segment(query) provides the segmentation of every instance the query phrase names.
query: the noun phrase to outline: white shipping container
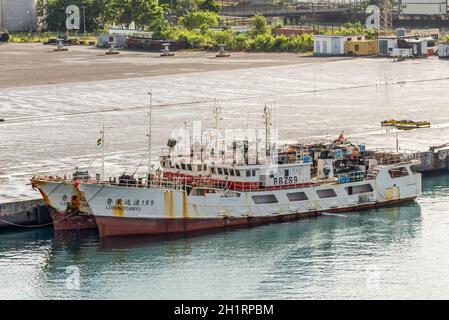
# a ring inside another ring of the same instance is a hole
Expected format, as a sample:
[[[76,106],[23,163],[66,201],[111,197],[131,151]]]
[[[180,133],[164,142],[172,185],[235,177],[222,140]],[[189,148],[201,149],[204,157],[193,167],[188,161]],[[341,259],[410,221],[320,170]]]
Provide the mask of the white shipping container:
[[[344,44],[347,38],[342,36],[328,35],[314,35],[314,55],[323,56],[331,56],[344,55]]]
[[[445,42],[444,43],[440,43],[439,46],[438,50],[438,54],[440,58],[449,58],[449,43]]]
[[[447,12],[448,3],[447,0],[403,0],[401,8],[401,14],[406,15],[445,15]]]
[[[393,49],[391,56],[394,57],[405,57],[403,58],[413,57],[413,50],[410,48],[393,48],[392,51]]]

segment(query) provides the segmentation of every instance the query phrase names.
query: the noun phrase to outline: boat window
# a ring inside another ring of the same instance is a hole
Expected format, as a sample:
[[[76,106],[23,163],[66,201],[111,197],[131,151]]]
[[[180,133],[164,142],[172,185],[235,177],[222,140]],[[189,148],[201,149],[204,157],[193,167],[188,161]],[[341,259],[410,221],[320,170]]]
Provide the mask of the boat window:
[[[337,196],[335,190],[333,189],[325,189],[321,190],[317,190],[317,194],[319,197],[320,198],[328,198],[335,197]]]
[[[191,164],[187,164],[188,170],[192,171],[192,165]]]
[[[256,170],[252,170],[252,176],[256,176]]]
[[[236,176],[240,176],[240,171],[239,170],[235,170]]]
[[[180,167],[178,163],[174,166],[178,169],[180,169]]]
[[[215,167],[212,167],[210,168],[212,173],[215,174],[216,172]]]
[[[275,195],[269,194],[265,195],[256,195],[252,196],[252,198],[255,204],[267,204],[278,203],[278,201]]]
[[[246,170],[246,177],[250,177],[251,175],[251,171],[250,170]]]
[[[224,174],[225,175],[229,175],[228,169],[224,168],[223,170]]]
[[[202,171],[202,165],[197,165],[196,168],[197,166],[197,171],[200,172]]]
[[[359,194],[372,192],[373,190],[371,184],[363,184],[365,185],[360,185],[345,187],[346,191],[348,194],[349,195]]]
[[[193,196],[204,196],[205,192],[204,193],[204,189],[194,189],[192,190],[190,195]]]
[[[236,175],[234,174],[234,170],[233,169],[229,169],[229,172],[231,176],[232,176]]]
[[[399,168],[390,169],[389,172],[391,178],[396,178],[406,176],[408,176],[408,173],[407,168],[403,167],[399,167]]]
[[[218,174],[222,175],[223,173],[223,172],[222,168],[217,168]]]
[[[184,170],[186,170],[186,166],[183,162],[181,165],[181,168]]]
[[[203,166],[203,171],[207,171],[207,166],[205,163]]]
[[[296,201],[301,201],[308,200],[308,199],[307,195],[303,192],[296,192],[292,193],[287,193],[287,198],[288,196],[289,201],[293,202]]]
[[[233,197],[237,197],[237,198],[241,196],[241,194],[237,192],[225,192],[225,193],[221,195],[221,197],[225,197],[228,198]]]
[[[274,171],[270,171],[270,178],[274,178]]]
[[[289,171],[287,168],[284,172],[284,176],[287,177],[289,177]]]

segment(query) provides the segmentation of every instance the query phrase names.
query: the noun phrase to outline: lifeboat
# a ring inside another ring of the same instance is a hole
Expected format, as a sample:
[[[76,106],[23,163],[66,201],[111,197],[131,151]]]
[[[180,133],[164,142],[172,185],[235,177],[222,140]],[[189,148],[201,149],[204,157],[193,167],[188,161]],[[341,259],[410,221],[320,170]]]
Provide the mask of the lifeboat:
[[[426,121],[421,121],[403,120],[399,120],[391,119],[389,120],[385,120],[381,122],[382,127],[383,126],[393,126],[400,129],[405,129],[422,128],[426,128],[430,127],[430,122]]]

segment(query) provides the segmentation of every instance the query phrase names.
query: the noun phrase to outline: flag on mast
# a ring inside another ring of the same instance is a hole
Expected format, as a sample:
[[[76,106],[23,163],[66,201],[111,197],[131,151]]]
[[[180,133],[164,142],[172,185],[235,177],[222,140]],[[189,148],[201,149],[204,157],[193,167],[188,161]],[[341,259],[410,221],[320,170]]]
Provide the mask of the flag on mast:
[[[98,138],[96,144],[98,145],[102,145],[103,141],[102,138]]]

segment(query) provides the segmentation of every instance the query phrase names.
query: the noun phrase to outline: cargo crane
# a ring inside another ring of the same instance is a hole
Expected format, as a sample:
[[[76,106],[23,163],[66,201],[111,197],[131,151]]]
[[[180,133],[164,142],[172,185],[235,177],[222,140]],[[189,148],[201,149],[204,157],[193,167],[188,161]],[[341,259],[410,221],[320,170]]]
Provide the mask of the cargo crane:
[[[429,149],[429,151],[433,152],[432,153],[436,151],[445,147],[448,147],[449,146],[449,142],[441,145],[435,146],[431,146]]]

